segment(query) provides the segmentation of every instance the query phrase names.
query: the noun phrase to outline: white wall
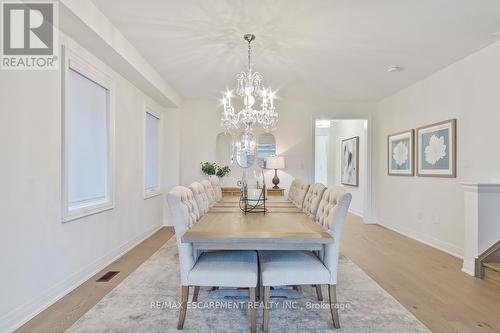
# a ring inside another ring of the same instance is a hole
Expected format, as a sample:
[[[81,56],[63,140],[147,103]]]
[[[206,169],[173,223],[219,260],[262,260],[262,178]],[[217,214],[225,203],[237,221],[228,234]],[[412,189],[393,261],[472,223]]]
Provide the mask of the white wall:
[[[361,103],[317,101],[311,100],[291,100],[284,98],[277,102],[277,109],[280,115],[278,126],[273,133],[276,140],[277,155],[285,155],[286,169],[278,171],[280,181],[280,187],[288,189],[293,178],[300,178],[308,182],[314,182],[314,119],[319,118],[365,118],[370,119],[376,107],[376,103]],[[222,131],[220,124],[220,104],[214,97],[214,100],[187,100],[183,103],[181,116],[182,120],[181,141],[181,181],[183,185],[188,185],[192,182],[204,177],[200,170],[200,161],[216,161],[216,135]],[[234,185],[234,181],[240,177],[241,173],[239,168],[231,166],[233,178],[225,179],[223,185],[227,186]],[[274,171],[266,171],[266,183],[270,184]]]
[[[478,251],[476,257],[484,252],[494,244],[500,240],[500,188],[499,184],[480,184],[478,190]]]
[[[335,159],[335,154],[330,152],[334,150],[333,145],[330,139],[330,128],[316,128],[315,139],[315,163],[314,182],[317,183],[328,184],[329,175],[329,171],[336,167]]]
[[[162,167],[161,174],[162,192],[165,194],[175,186],[180,185],[180,157],[181,145],[180,141],[181,137],[181,110],[170,108],[164,110],[163,117],[163,127],[162,131],[163,141],[161,151],[162,149]],[[160,203],[163,208],[163,224],[167,226],[172,226],[171,215],[165,200],[162,198]]]
[[[375,148],[377,146],[376,193],[377,222],[437,247],[457,256],[462,256],[464,249],[464,225],[463,194],[460,182],[494,182],[500,180],[500,155],[495,148],[500,140],[500,132],[497,127],[500,122],[500,61],[500,43],[495,43],[481,50],[380,102],[377,112]],[[387,175],[387,135],[393,133],[433,123],[452,118],[458,118],[458,175],[456,179],[411,177],[391,177]]]
[[[0,332],[7,331],[18,325],[81,283],[112,260],[158,229],[163,223],[164,198],[159,196],[143,200],[143,117],[145,101],[164,114],[164,157],[162,183],[165,189],[178,183],[179,153],[177,148],[179,115],[177,110],[164,109],[130,83],[63,36],[64,41],[81,55],[92,60],[95,65],[107,72],[116,80],[115,203],[114,209],[66,223],[61,222],[61,71],[1,71],[0,76],[0,185],[0,268]]]

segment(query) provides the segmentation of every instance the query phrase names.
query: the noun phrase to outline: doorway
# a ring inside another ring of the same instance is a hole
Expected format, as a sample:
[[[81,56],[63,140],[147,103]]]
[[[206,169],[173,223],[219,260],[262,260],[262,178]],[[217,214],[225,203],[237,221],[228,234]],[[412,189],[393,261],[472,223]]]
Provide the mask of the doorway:
[[[315,163],[315,169],[314,180],[329,187],[336,186],[342,186],[353,195],[350,207],[350,212],[363,217],[365,216],[365,209],[368,199],[368,160],[367,156],[368,152],[368,121],[365,119],[317,119],[315,122],[315,155],[314,159]]]

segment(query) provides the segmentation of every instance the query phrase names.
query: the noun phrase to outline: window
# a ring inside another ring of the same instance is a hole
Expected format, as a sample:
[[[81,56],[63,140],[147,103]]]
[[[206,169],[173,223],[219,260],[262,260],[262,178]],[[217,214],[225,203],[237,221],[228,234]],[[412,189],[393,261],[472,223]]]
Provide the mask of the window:
[[[113,208],[113,179],[112,175],[113,165],[113,120],[111,90],[111,81],[105,74],[100,72],[66,48],[66,58],[64,74],[63,143],[63,221],[68,221],[105,210]]]
[[[145,160],[144,170],[144,196],[147,198],[160,194],[160,149],[161,127],[161,119],[160,114],[156,113],[146,106],[145,119],[145,152],[144,156]]]

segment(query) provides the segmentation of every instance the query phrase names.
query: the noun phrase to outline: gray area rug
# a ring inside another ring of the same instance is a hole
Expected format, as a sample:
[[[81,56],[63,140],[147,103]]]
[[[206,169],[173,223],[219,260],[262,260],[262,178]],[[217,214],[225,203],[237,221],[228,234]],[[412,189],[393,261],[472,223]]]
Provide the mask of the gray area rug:
[[[349,259],[342,257],[340,261],[337,294],[340,308],[339,312],[342,330],[333,330],[330,312],[325,303],[317,301],[314,288],[305,286],[301,288],[304,298],[287,300],[274,298],[270,312],[270,332],[392,332],[396,333],[413,332],[430,332],[427,328]],[[171,239],[157,252],[73,325],[67,332],[177,332],[176,327],[180,294],[177,247],[174,239]],[[246,301],[240,298],[222,300],[209,297],[209,290],[202,288],[198,302],[188,309],[184,330],[186,332],[249,332],[249,314]],[[262,311],[260,309],[257,316],[259,332],[262,322]],[[325,289],[322,294],[327,295]]]

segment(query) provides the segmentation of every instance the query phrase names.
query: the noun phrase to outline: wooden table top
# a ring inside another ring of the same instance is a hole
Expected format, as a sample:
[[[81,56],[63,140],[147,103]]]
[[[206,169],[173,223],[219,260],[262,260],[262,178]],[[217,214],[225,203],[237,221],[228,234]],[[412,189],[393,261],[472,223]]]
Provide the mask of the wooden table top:
[[[226,199],[217,204],[183,235],[182,241],[186,243],[192,243],[196,249],[248,249],[263,250],[282,249],[293,250],[297,249],[312,250],[320,250],[323,244],[333,242],[333,237],[317,223],[302,213],[291,203],[285,200],[269,200],[269,204],[265,203],[270,211],[265,215],[261,213],[249,213],[245,216],[237,206],[237,200],[230,200]]]

